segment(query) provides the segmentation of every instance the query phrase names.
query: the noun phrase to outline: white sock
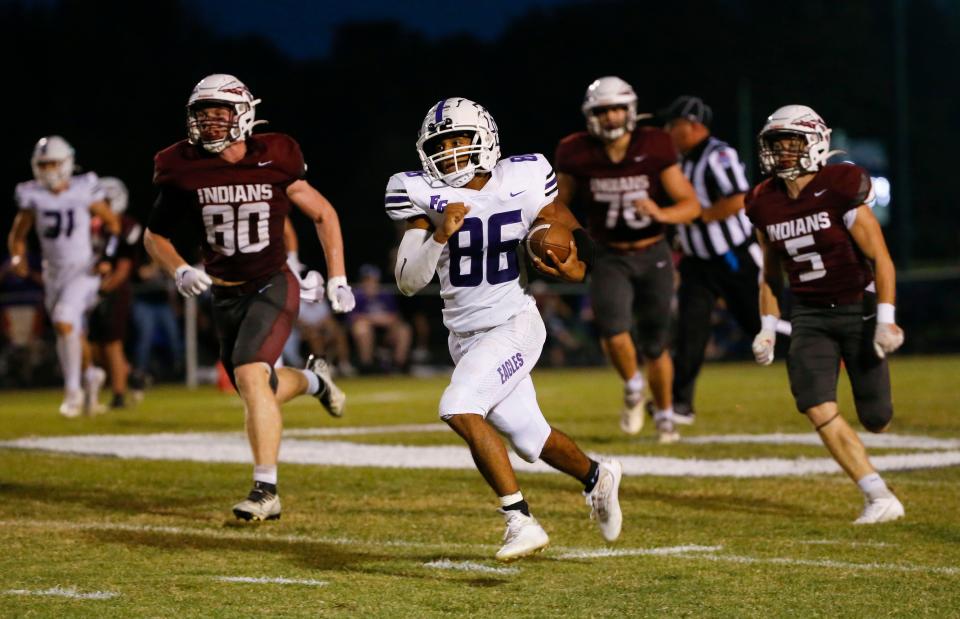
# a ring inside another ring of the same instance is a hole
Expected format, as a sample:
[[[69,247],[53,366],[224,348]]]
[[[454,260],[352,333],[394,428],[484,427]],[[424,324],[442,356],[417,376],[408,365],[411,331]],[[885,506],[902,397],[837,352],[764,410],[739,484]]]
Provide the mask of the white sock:
[[[658,422],[665,419],[669,420],[673,418],[674,412],[672,406],[665,409],[656,409],[654,413],[654,421]]]
[[[81,387],[82,345],[79,333],[75,329],[68,335],[58,335],[56,347],[64,379],[64,385],[67,392],[79,391]]]
[[[255,465],[253,478],[255,482],[269,483],[276,486],[278,477],[277,472],[277,465]]]
[[[638,393],[642,391],[645,385],[643,377],[639,369],[632,377],[625,382],[625,393]]]
[[[99,373],[103,370],[96,366],[90,365],[84,372],[84,381],[87,386],[89,386],[95,383],[99,377]]]
[[[518,492],[508,495],[499,497],[500,502],[502,507],[507,507],[511,505],[515,504],[523,500],[522,492],[518,491]]]
[[[299,370],[304,376],[308,383],[306,394],[310,395],[314,395],[320,392],[321,386],[319,377],[314,372],[304,369]]]
[[[872,500],[889,497],[891,494],[884,481],[878,473],[874,472],[865,476],[856,482],[866,499]]]

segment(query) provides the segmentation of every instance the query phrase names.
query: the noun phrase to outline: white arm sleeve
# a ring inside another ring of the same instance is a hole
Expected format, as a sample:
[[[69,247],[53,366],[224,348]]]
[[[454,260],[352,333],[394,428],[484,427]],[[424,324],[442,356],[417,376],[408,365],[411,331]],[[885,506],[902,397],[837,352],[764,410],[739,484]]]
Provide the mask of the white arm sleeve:
[[[412,296],[428,284],[432,279],[445,244],[438,243],[429,230],[413,228],[405,232],[398,250],[395,272],[398,288],[405,296]]]

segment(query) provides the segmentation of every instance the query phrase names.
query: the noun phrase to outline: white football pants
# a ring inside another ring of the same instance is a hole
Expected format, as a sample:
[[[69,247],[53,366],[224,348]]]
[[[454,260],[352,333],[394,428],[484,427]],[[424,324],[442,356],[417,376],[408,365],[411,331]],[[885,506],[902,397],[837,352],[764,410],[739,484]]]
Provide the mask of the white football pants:
[[[529,462],[536,461],[551,430],[539,407],[530,373],[540,356],[546,336],[546,329],[536,306],[532,304],[501,325],[484,331],[459,335],[451,332],[448,338],[449,349],[456,366],[449,385],[441,398],[439,412],[442,419],[459,414],[479,414],[508,439],[518,455]]]

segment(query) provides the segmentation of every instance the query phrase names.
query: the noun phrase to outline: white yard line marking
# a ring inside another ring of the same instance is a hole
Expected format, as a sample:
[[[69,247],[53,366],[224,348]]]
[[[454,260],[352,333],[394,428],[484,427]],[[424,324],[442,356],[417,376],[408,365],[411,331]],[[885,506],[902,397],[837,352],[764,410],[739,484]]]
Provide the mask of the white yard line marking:
[[[736,555],[713,554],[713,546],[683,545],[671,547],[640,549],[593,549],[554,547],[560,554],[553,558],[558,560],[568,558],[613,558],[627,556],[649,556],[748,564],[762,564],[822,567],[853,570],[911,572],[950,575],[960,575],[960,567],[886,563],[864,563],[772,557],[767,558]],[[329,538],[300,535],[277,535],[254,531],[249,532],[142,525],[130,525],[118,523],[76,523],[61,521],[16,520],[12,521],[0,521],[0,527],[23,528],[36,528],[52,530],[113,530],[246,540],[264,540],[298,544],[309,543],[382,547],[389,546],[449,550],[456,547],[488,551],[495,546],[487,544],[425,543],[403,540],[355,540],[341,537]],[[3,593],[22,595],[41,595],[86,596],[81,599],[106,599],[120,595],[108,592],[79,593],[72,589],[57,588],[39,592],[32,592],[24,590],[11,590]]]
[[[239,433],[168,433],[137,435],[97,435],[25,438],[0,442],[0,447],[7,447],[125,458],[206,462],[248,463],[250,458],[247,437]],[[362,444],[343,441],[329,441],[288,438],[284,443],[281,455],[283,463],[356,467],[474,470],[475,466],[468,448],[458,445],[439,445],[421,446]],[[618,455],[627,475],[650,475],[674,477],[726,477],[747,478],[793,476],[840,473],[840,468],[832,458],[804,458],[708,459]],[[960,465],[960,450],[872,456],[875,468],[883,471],[937,468]],[[512,464],[517,471],[540,473],[557,473],[543,462],[530,464],[511,454]]]
[[[897,545],[886,542],[858,541],[844,540],[799,540],[795,543],[807,545],[842,545],[866,547],[887,547]]]
[[[322,544],[352,546],[393,547],[406,547],[427,550],[437,549],[448,551],[455,548],[480,551],[488,551],[496,546],[492,544],[486,544],[419,542],[409,540],[355,539],[343,537],[330,537],[290,534],[280,535],[266,532],[261,529],[243,530],[211,529],[117,523],[79,523],[67,521],[25,520],[0,520],[0,528],[34,528],[44,530],[90,531],[113,531],[201,537],[220,539],[265,541],[295,544]],[[642,549],[645,554],[665,554],[680,548],[704,551],[713,547],[691,545],[664,548]],[[557,552],[587,555],[598,550],[596,549],[553,546]],[[598,549],[601,553],[609,552],[606,549]]]
[[[800,445],[821,446],[822,442],[817,434],[813,433],[790,434],[782,433],[773,433],[769,434],[749,434],[715,435],[684,437],[683,442],[689,444],[751,444]],[[861,433],[860,438],[866,447],[874,449],[910,449],[939,450],[960,449],[960,439],[941,439],[932,437],[889,434],[879,434]]]
[[[424,433],[439,432],[452,432],[446,424],[440,423],[430,423],[428,424],[403,424],[383,426],[328,428],[308,428],[284,430],[284,436],[303,437],[374,435],[382,434]]]
[[[327,537],[291,534],[281,535],[270,533],[259,529],[243,530],[189,528],[149,525],[136,525],[120,523],[77,523],[64,521],[12,520],[0,521],[0,527],[19,528],[35,528],[53,530],[92,531],[113,531],[213,538],[217,539],[266,541],[293,544],[320,544],[349,546],[406,547],[425,549],[449,549],[453,548],[476,549],[490,549],[492,545],[450,543],[424,543],[406,540],[365,540],[342,537]]]
[[[348,400],[351,405],[364,404],[384,404],[439,399],[439,392],[428,392],[380,391],[378,392],[350,394]],[[284,407],[301,408],[316,408],[316,402],[308,398],[298,398],[284,404]]]
[[[633,556],[667,556],[682,559],[745,564],[761,564],[795,566],[821,567],[850,570],[883,571],[953,575],[960,575],[960,568],[949,566],[931,566],[911,564],[887,563],[859,563],[830,560],[803,559],[783,557],[757,557],[737,555],[716,554],[723,546],[679,546],[663,548],[643,549],[605,549],[589,551],[566,552],[552,558],[559,559],[576,559]]]
[[[224,582],[239,583],[268,584],[289,584],[313,586],[326,586],[330,582],[310,579],[292,579],[280,577],[241,577],[219,576],[214,579]]]
[[[765,564],[795,566],[824,567],[849,570],[882,571],[952,575],[960,575],[960,568],[949,566],[945,567],[908,564],[886,563],[859,563],[825,560],[798,559],[781,557],[771,557],[767,558],[735,555],[696,555],[680,554],[676,558],[706,560],[720,562],[747,564]]]
[[[581,559],[628,556],[657,556],[680,555],[697,552],[706,552],[710,553],[722,550],[723,546],[682,545],[680,546],[666,547],[643,549],[605,549],[570,551],[561,554],[554,558],[561,559]]]
[[[41,590],[31,590],[15,589],[3,591],[3,594],[8,595],[41,596],[45,596],[64,597],[73,599],[92,600],[102,600],[115,598],[120,596],[120,593],[99,591],[82,593],[71,587],[63,588],[58,586],[49,589]]]
[[[432,561],[422,565],[428,568],[487,573],[500,574],[514,574],[519,573],[519,569],[515,567],[492,567],[480,563],[468,561],[460,561],[456,562],[446,559]]]

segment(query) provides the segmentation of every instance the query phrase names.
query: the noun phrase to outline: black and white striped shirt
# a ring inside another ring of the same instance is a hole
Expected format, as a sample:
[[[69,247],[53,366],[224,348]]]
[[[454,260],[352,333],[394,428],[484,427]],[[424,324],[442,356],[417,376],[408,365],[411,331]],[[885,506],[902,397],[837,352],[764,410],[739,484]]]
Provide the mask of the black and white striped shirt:
[[[682,156],[680,164],[683,171],[694,187],[699,201],[704,209],[710,208],[715,201],[749,191],[749,184],[736,150],[717,138],[710,137],[688,153]],[[752,242],[754,238],[752,225],[742,209],[723,220],[706,223],[698,219],[688,224],[680,224],[675,227],[682,250],[686,255],[704,259],[710,259],[721,256],[733,249]]]

